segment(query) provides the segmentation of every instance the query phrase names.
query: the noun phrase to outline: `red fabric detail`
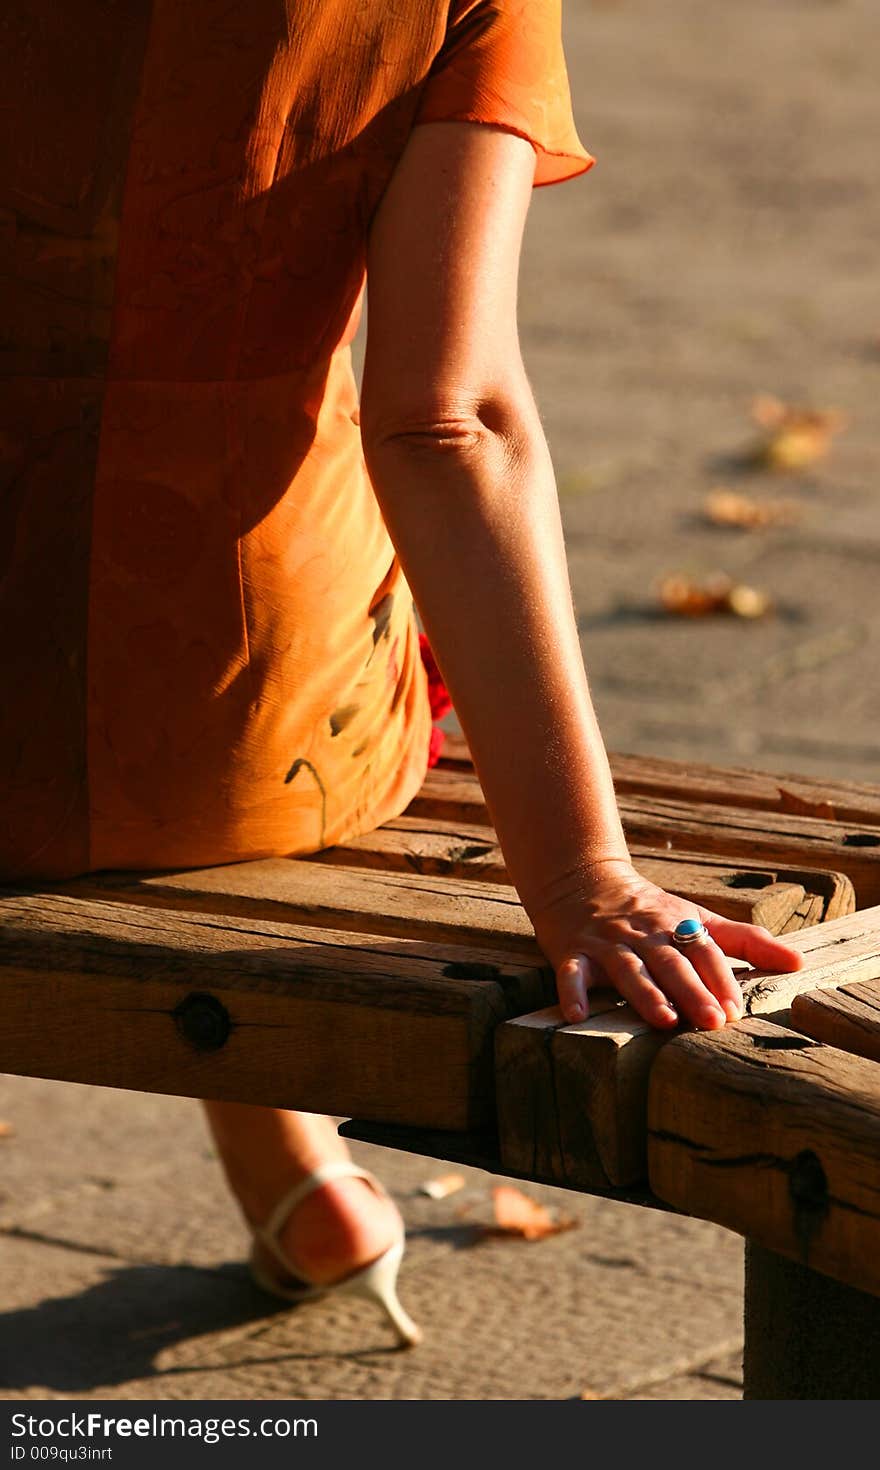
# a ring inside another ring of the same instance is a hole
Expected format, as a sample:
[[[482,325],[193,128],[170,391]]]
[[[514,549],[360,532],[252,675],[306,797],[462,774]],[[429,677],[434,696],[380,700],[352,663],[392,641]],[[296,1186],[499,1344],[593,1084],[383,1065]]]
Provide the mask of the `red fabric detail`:
[[[452,700],[435,661],[427,636],[423,633],[419,633],[419,641],[421,657],[428,677],[428,690],[432,721],[439,721],[453,709]],[[428,762],[429,769],[438,763],[445,740],[445,733],[434,723],[431,728]]]
[[[438,725],[432,725],[430,736],[428,762],[429,768],[436,765],[440,757],[445,740],[445,732],[440,729]]]
[[[432,720],[440,720],[452,710],[452,701],[438,668],[426,635],[419,632],[419,641],[422,660],[428,675],[428,689]]]

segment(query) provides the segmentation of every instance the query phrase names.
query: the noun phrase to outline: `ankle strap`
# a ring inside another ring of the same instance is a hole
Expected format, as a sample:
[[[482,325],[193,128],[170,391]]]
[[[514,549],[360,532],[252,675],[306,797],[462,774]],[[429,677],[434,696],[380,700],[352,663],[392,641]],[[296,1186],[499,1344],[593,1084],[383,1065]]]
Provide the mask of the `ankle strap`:
[[[331,1180],[350,1177],[362,1178],[381,1196],[388,1197],[387,1192],[377,1178],[368,1171],[350,1161],[338,1160],[321,1165],[286,1193],[276,1204],[265,1223],[257,1232],[264,1240],[268,1238],[274,1246],[274,1239],[289,1216],[306,1197]]]

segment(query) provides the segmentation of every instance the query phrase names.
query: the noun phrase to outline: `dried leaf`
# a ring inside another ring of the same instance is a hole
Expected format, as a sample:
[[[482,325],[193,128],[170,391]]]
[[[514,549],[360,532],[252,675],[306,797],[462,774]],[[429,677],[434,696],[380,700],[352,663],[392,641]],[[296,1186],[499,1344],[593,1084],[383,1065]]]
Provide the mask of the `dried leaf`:
[[[8,1121],[0,1120],[0,1139],[14,1136],[16,1131],[14,1125]]]
[[[659,589],[660,603],[666,611],[682,616],[700,616],[723,609],[732,583],[726,575],[716,574],[701,584],[679,574],[672,574],[662,580]]]
[[[492,1188],[495,1223],[488,1233],[522,1238],[531,1241],[539,1240],[574,1227],[579,1222],[569,1217],[556,1217],[547,1209],[514,1187],[507,1185],[499,1185]]]
[[[732,614],[744,618],[752,618],[764,615],[772,606],[768,596],[760,590],[744,584],[735,584],[725,573],[714,573],[701,584],[679,574],[669,575],[660,582],[659,597],[661,605],[666,612],[679,616],[695,617],[718,613]]]
[[[771,605],[769,597],[763,591],[745,584],[736,584],[730,590],[727,597],[727,610],[734,615],[741,618],[752,618],[764,616],[769,610]]]
[[[703,507],[706,518],[714,524],[749,529],[758,529],[770,526],[794,524],[802,517],[803,511],[799,503],[792,500],[762,500],[724,488],[720,486],[705,498]]]
[[[424,1182],[420,1186],[420,1191],[433,1199],[442,1199],[456,1192],[464,1187],[466,1182],[463,1175],[452,1173],[433,1178]]]
[[[754,397],[751,406],[751,414],[756,423],[767,429],[777,429],[784,420],[787,411],[785,403],[774,395],[762,394]]]
[[[752,401],[752,417],[766,432],[765,436],[754,448],[749,458],[757,466],[782,471],[798,470],[809,466],[828,452],[833,437],[849,425],[849,417],[837,409],[824,410],[787,404],[770,395],[760,395]]]
[[[830,434],[817,426],[803,425],[782,430],[772,435],[762,444],[756,447],[755,456],[756,461],[775,471],[795,471],[808,467],[827,454],[830,444]]]

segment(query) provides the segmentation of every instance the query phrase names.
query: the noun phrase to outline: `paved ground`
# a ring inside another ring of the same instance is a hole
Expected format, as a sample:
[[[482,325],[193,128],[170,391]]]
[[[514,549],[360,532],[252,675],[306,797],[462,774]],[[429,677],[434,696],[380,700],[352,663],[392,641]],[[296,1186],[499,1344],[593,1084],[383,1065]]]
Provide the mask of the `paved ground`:
[[[197,1105],[183,1100],[10,1078],[0,1086],[0,1114],[16,1123],[16,1136],[5,1143],[0,1219],[4,1308],[0,1320],[0,1397],[151,1398],[578,1398],[583,1392],[641,1397],[737,1397],[739,1376],[741,1246],[735,1237],[708,1225],[576,1196],[561,1190],[529,1190],[577,1218],[577,1227],[537,1244],[481,1239],[480,1224],[491,1220],[490,1177],[471,1169],[465,1191],[435,1202],[417,1190],[439,1167],[422,1159],[355,1144],[354,1154],[381,1174],[404,1210],[411,1242],[401,1275],[401,1297],[427,1333],[416,1352],[392,1351],[392,1335],[370,1305],[317,1304],[280,1311],[250,1284],[242,1263],[245,1236],[222,1185]]]
[[[574,590],[594,695],[609,748],[876,780],[878,481],[876,414],[880,358],[875,252],[880,224],[875,178],[877,12],[870,0],[743,0],[733,8],[691,0],[567,0],[566,45],[581,134],[600,162],[587,178],[536,193],[526,241],[521,297],[524,350],[557,467]],[[479,1238],[490,1207],[488,1177],[472,1170],[465,1193],[434,1203],[416,1188],[436,1167],[418,1158],[355,1146],[397,1193],[411,1233],[401,1292],[428,1335],[416,1353],[392,1353],[381,1320],[360,1304],[273,1311],[248,1282],[241,1264],[244,1239],[193,1102],[11,1078],[0,1080],[0,1113],[17,1131],[0,1142],[1,1396],[151,1398],[568,1398],[601,1394],[638,1399],[739,1398],[741,1251],[737,1238],[704,1224],[546,1190],[532,1192],[576,1215],[579,1227],[534,1246]],[[753,435],[747,409],[756,392],[847,411],[853,422],[823,464],[791,479],[743,472],[736,459]],[[771,592],[778,610],[767,621],[669,621],[654,611],[657,577],[678,568],[698,577],[718,568]],[[788,530],[725,533],[700,522],[702,497],[719,483],[799,500],[804,520]]]

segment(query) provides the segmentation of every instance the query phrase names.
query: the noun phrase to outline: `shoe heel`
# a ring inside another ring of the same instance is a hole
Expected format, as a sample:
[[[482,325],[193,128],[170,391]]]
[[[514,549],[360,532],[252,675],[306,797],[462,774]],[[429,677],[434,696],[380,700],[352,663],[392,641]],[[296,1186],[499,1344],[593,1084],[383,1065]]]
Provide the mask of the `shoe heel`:
[[[402,1344],[414,1346],[422,1340],[422,1332],[402,1306],[398,1298],[396,1286],[398,1273],[404,1250],[404,1241],[397,1241],[381,1256],[351,1277],[339,1284],[338,1289],[366,1297],[374,1301],[384,1309]]]

